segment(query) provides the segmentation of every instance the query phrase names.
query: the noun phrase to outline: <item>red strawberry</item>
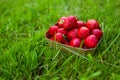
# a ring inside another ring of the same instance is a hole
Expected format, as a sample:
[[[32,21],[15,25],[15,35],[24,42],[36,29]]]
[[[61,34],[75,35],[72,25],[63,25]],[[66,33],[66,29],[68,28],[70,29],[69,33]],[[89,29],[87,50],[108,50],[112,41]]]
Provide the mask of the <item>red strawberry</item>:
[[[51,36],[55,36],[53,35],[57,32],[58,26],[51,26],[49,29],[49,33]]]
[[[87,49],[87,48],[84,43],[82,46],[83,49]]]
[[[67,37],[69,40],[74,38],[78,36],[77,35],[78,29],[76,28],[71,30],[70,30],[67,35]]]
[[[54,41],[54,37],[51,37],[50,40]]]
[[[81,40],[78,38],[73,38],[70,42],[70,46],[77,47],[79,47],[81,43]]]
[[[64,20],[63,27],[68,30],[72,29],[77,27],[77,18],[74,16],[68,16],[67,19]]]
[[[59,28],[57,31],[57,32],[62,33],[65,35],[67,34],[67,30],[66,30],[63,28]]]
[[[100,29],[95,29],[92,31],[92,35],[93,33],[98,39],[98,40],[102,37],[103,33]]]
[[[64,37],[62,33],[56,33],[54,37],[54,39],[58,42],[62,43],[64,41]]]
[[[69,45],[69,41],[68,40],[64,40],[63,44],[68,45]]]
[[[86,24],[82,21],[77,21],[78,28],[86,26]]]
[[[64,27],[63,26],[64,21],[68,18],[67,17],[63,17],[65,16],[61,17],[58,21],[58,23],[57,23],[60,28]]]
[[[78,34],[77,34],[79,38],[85,38],[90,35],[90,32],[88,28],[86,27],[82,27],[78,30]]]
[[[95,29],[99,29],[100,27],[99,23],[95,20],[89,20],[86,22],[86,26],[91,30]]]
[[[98,40],[96,36],[94,35],[89,35],[85,40],[85,46],[88,48],[92,48],[96,47],[96,46],[98,42]]]

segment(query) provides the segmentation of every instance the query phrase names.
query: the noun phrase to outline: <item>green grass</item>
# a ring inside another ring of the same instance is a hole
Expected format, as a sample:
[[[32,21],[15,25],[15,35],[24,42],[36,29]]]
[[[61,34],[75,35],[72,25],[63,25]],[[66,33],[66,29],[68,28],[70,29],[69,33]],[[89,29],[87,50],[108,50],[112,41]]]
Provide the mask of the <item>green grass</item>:
[[[0,0],[0,79],[3,80],[33,80],[31,79],[38,80],[119,80],[120,78],[120,0]],[[85,21],[89,19],[97,19],[101,25],[104,35],[100,44],[95,52],[95,55],[89,55],[84,57],[80,57],[77,55],[60,52],[59,48],[51,49],[47,44],[44,35],[48,28],[52,25],[62,16],[67,16],[69,15],[73,15],[77,16],[81,20]]]

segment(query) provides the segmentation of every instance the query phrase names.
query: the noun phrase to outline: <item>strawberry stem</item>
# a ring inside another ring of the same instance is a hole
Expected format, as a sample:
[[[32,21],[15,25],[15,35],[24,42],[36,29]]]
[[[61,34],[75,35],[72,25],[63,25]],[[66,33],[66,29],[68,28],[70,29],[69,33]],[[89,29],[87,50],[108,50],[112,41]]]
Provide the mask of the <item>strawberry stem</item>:
[[[82,39],[81,43],[79,48],[82,48],[84,41],[84,39]]]
[[[58,23],[63,24],[64,22],[64,20],[60,20],[60,22]]]

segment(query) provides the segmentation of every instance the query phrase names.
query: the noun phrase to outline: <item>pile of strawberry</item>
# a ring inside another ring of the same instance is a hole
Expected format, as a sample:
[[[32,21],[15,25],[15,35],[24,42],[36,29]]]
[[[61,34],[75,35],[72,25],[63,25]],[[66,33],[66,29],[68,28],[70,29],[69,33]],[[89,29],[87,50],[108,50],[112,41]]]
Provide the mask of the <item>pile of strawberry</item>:
[[[48,31],[47,38],[52,39],[50,40],[56,41],[63,44],[70,46],[76,47],[80,47],[84,49],[87,49],[96,47],[96,46],[101,38],[103,34],[102,29],[101,31],[100,25],[97,21],[92,19],[87,21],[88,22],[84,22],[82,21],[77,19],[77,17],[73,16],[69,16],[67,17],[61,17],[56,24],[50,27]]]

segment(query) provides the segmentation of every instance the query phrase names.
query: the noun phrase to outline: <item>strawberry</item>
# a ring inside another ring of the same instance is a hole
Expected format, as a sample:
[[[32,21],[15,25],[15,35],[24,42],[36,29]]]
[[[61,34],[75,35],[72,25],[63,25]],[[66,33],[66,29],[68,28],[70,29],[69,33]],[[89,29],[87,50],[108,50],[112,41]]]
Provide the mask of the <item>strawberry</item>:
[[[64,37],[62,33],[56,33],[54,37],[54,40],[61,43],[64,41]]]
[[[76,37],[77,37],[77,35],[78,29],[76,28],[71,30],[70,30],[67,35],[67,38],[70,40]]]
[[[54,37],[51,37],[50,40],[54,41]]]
[[[79,38],[85,38],[90,35],[90,32],[88,28],[86,27],[81,27],[78,31],[77,35],[78,35]]]
[[[87,48],[84,43],[82,46],[83,49],[87,49]]]
[[[96,36],[94,35],[90,35],[85,39],[84,43],[85,41],[85,46],[88,48],[92,48],[96,47],[96,46],[98,42],[98,40]]]
[[[94,34],[98,39],[99,41],[101,37],[102,37],[103,33],[100,29],[93,29],[92,34]]]
[[[64,21],[68,18],[66,17],[64,17],[64,16],[60,18],[57,23],[60,28],[63,28]]]
[[[72,29],[77,27],[77,18],[74,16],[68,16],[67,19],[64,20],[63,27],[68,30]]]
[[[60,27],[56,26],[51,26],[49,29],[49,33],[51,36],[55,36],[53,35],[58,31],[56,30]]]
[[[61,33],[65,35],[67,34],[67,30],[63,29],[65,28],[60,28],[56,30],[58,31],[57,32]]]
[[[69,45],[69,41],[68,40],[64,40],[63,44],[68,45]]]
[[[96,29],[100,29],[100,27],[99,23],[95,20],[91,19],[92,20],[88,20],[86,23],[86,26],[91,30]]]
[[[73,38],[70,42],[70,44],[68,45],[75,47],[79,47],[81,43],[81,40],[78,38]]]
[[[77,24],[78,28],[83,27],[87,26],[86,25],[83,21],[77,21]]]

